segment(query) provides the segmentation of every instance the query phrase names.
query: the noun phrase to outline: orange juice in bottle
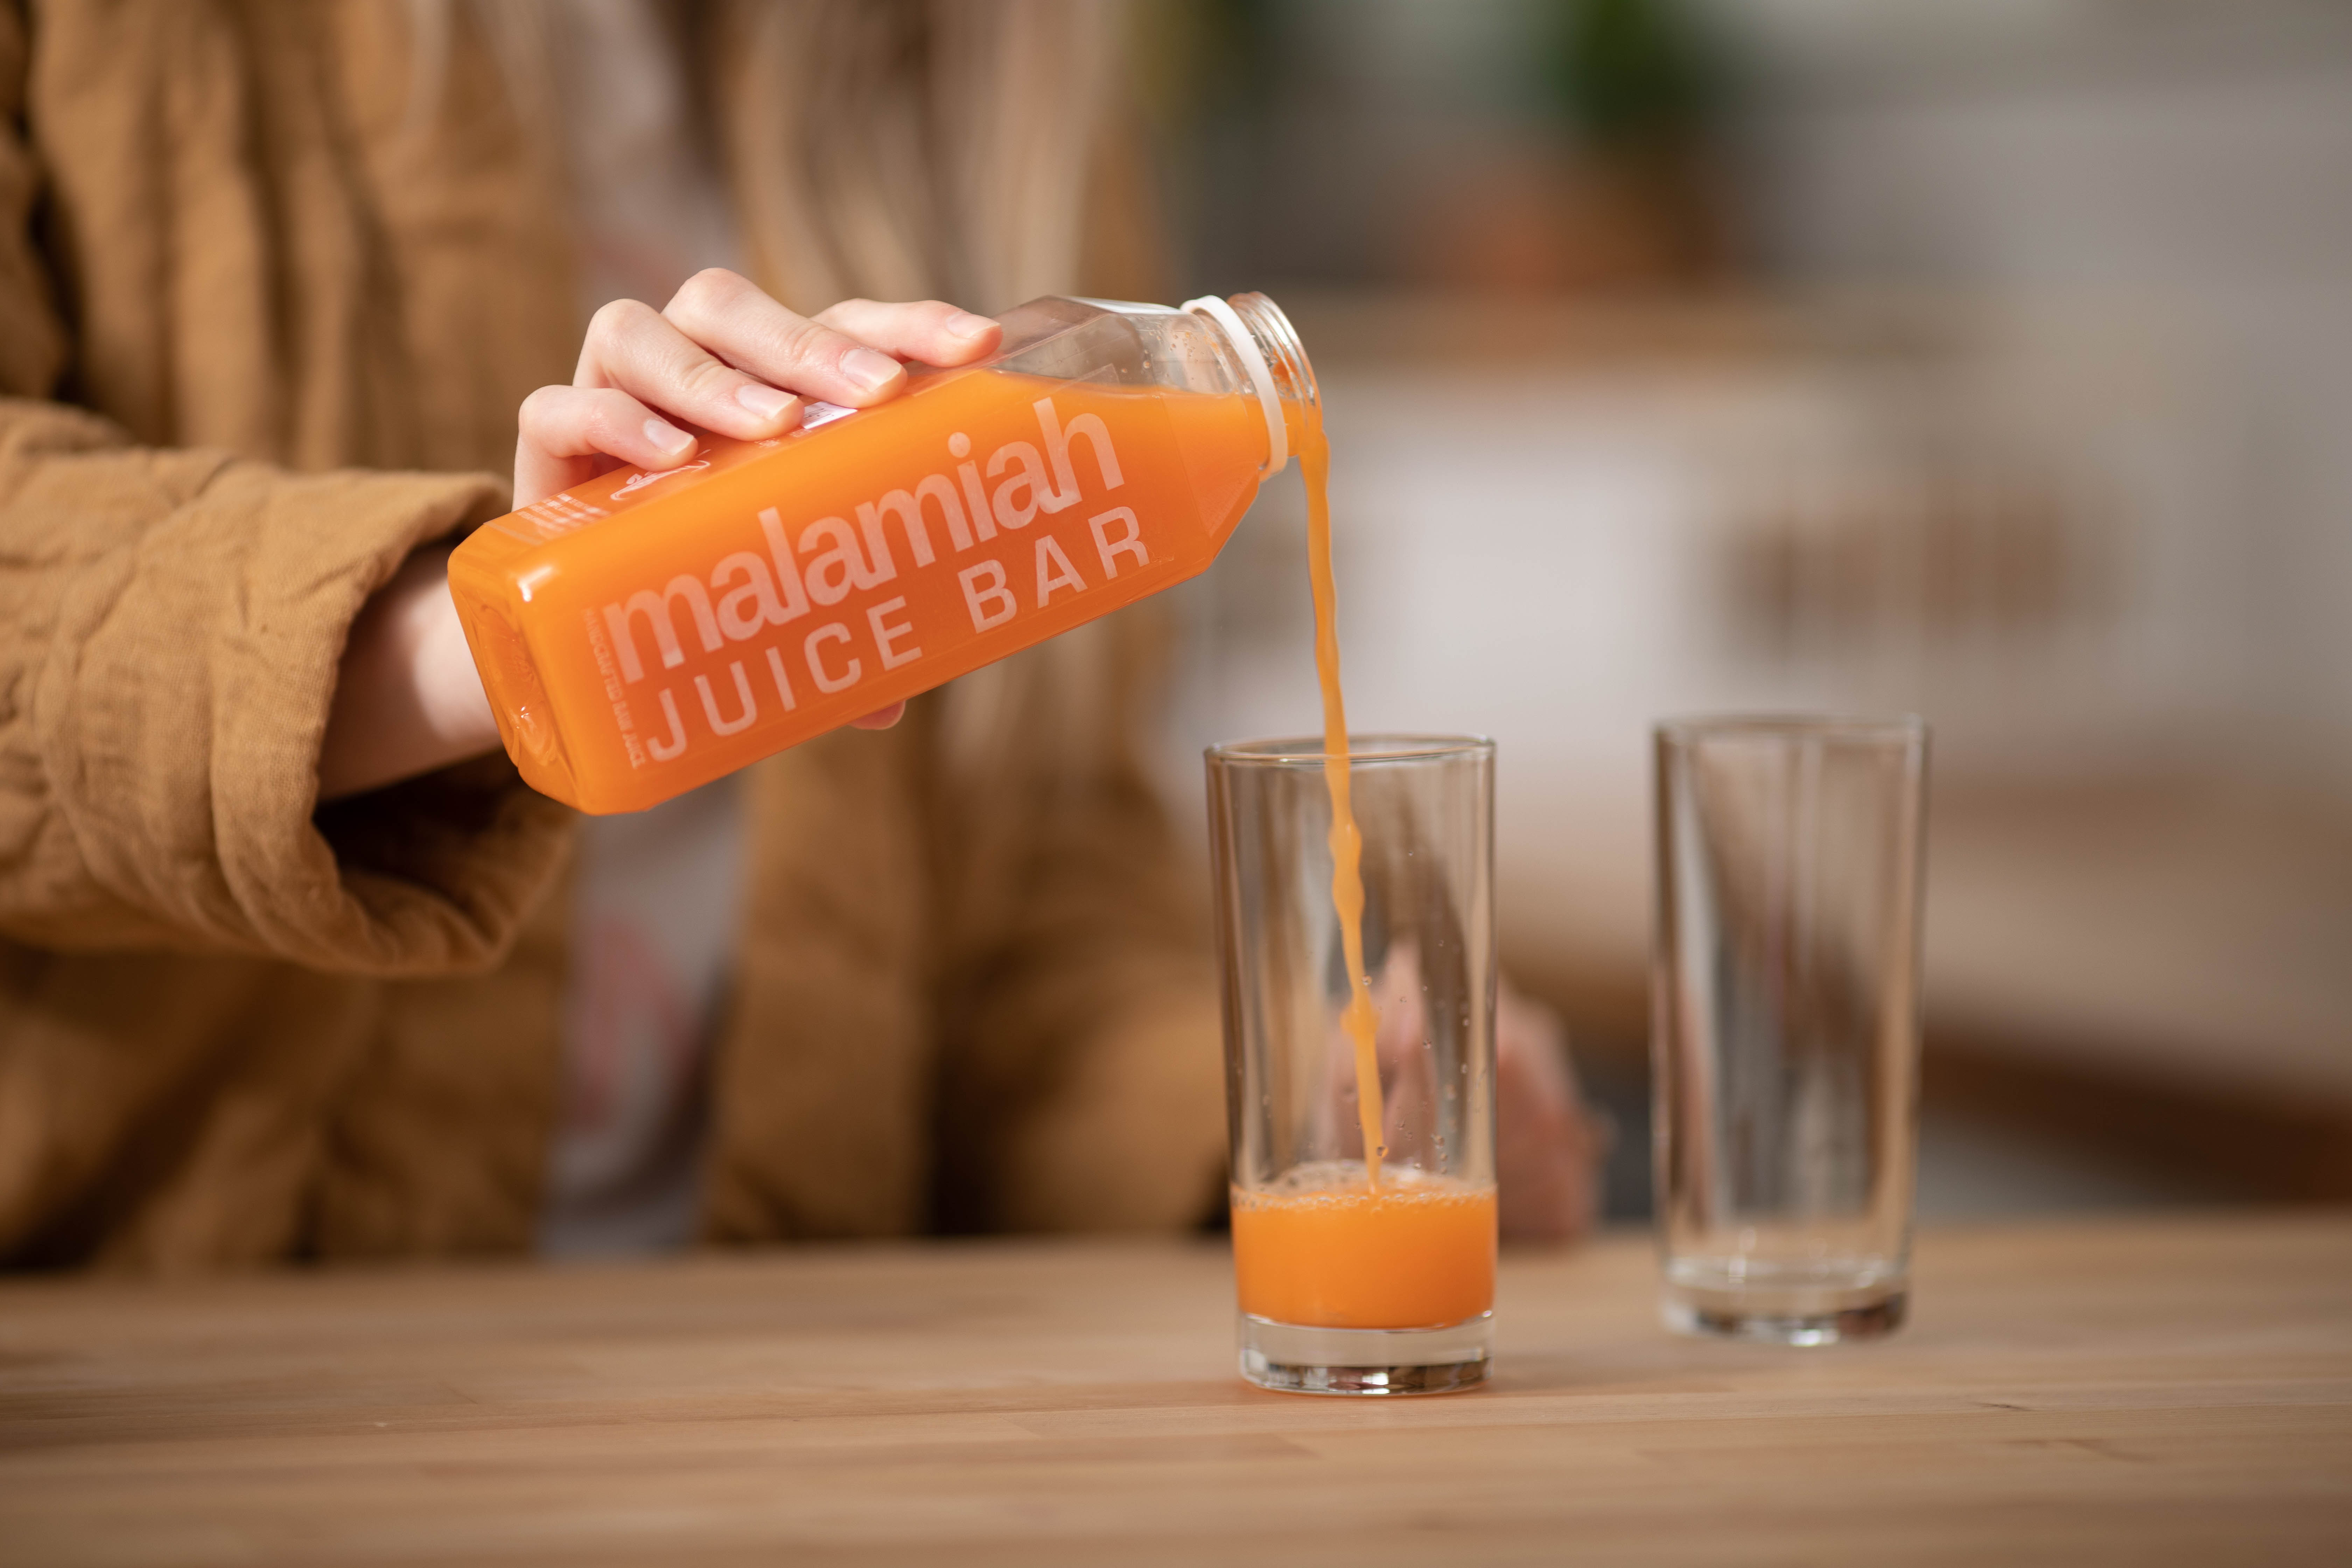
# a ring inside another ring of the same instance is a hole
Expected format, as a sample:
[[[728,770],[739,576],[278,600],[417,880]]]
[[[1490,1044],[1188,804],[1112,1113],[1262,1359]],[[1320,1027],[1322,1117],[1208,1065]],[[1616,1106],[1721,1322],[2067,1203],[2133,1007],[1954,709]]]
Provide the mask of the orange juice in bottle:
[[[757,443],[703,435],[688,462],[663,472],[620,468],[481,527],[453,552],[449,586],[508,751],[534,788],[594,814],[639,810],[1199,574],[1213,558],[1265,481],[1286,463],[1311,376],[1291,324],[1263,295],[1168,307],[1046,298],[1009,312],[1001,353],[985,365],[944,371],[918,367],[901,397],[860,412],[816,405],[800,429]]]

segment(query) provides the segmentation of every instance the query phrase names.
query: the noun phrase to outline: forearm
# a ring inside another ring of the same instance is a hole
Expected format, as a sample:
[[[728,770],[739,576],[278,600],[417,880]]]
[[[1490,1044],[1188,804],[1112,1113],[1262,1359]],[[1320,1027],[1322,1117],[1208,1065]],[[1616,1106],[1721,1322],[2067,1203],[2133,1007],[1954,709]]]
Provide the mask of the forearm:
[[[496,725],[446,586],[447,546],[420,549],[369,600],[353,624],[343,653],[321,749],[319,794],[321,801],[359,794],[492,751],[499,744]]]

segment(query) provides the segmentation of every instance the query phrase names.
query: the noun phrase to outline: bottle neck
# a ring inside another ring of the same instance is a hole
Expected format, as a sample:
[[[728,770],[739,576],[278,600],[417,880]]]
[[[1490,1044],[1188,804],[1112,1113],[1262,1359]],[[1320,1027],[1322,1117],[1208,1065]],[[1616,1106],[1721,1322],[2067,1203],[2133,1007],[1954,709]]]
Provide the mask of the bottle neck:
[[[1184,309],[1216,322],[1232,342],[1252,391],[1260,400],[1267,426],[1270,447],[1266,475],[1277,471],[1298,448],[1308,423],[1319,421],[1319,390],[1310,363],[1294,326],[1277,305],[1263,293],[1247,292],[1221,300],[1212,297],[1188,301]]]
[[[1262,293],[1249,292],[1230,297],[1228,302],[1248,331],[1255,346],[1272,372],[1277,395],[1284,401],[1319,408],[1319,390],[1305,349],[1290,320],[1272,300]]]

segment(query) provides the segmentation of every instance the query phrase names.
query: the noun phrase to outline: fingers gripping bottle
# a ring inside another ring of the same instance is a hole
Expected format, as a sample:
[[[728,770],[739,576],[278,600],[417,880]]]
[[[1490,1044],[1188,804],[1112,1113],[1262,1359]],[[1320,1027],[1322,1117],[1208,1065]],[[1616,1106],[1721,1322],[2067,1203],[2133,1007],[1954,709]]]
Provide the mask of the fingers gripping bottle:
[[[453,552],[448,584],[508,751],[533,787],[593,814],[639,810],[1195,575],[1211,563],[1265,481],[1282,469],[1316,410],[1317,383],[1294,329],[1271,300],[1249,294],[1169,307],[1046,297],[1008,313],[1001,353],[984,365],[950,370],[914,366],[908,391],[861,412],[813,404],[801,429],[755,443],[702,435],[691,460],[667,471],[616,470],[484,525]]]

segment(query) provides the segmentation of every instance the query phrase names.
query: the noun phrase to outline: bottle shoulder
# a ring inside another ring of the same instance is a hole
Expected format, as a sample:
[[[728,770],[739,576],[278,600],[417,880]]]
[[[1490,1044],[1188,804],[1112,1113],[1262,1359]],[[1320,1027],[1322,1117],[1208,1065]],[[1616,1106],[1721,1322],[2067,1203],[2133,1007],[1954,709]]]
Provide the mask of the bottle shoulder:
[[[1115,385],[1218,395],[1246,394],[1251,385],[1214,327],[1195,315],[1163,306],[1049,298],[1022,306],[1003,316],[1007,342],[992,367],[1060,381],[1089,381]]]

